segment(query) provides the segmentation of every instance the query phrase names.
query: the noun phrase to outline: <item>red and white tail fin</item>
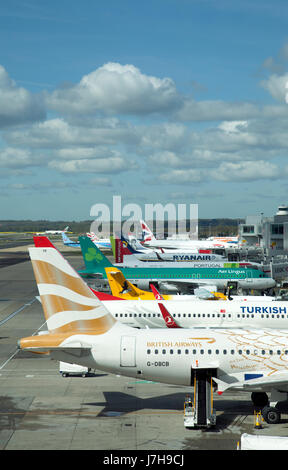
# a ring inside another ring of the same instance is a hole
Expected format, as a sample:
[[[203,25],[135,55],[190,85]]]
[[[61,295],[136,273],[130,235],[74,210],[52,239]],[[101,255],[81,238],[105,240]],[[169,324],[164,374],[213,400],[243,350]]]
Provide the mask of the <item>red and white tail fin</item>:
[[[43,248],[48,247],[56,249],[56,248],[49,239],[48,237],[44,236],[38,236],[34,235],[33,238],[35,247],[39,248]]]
[[[145,222],[146,221],[140,220],[140,222],[142,230],[142,234],[144,242],[155,240],[155,237],[153,233],[150,229]]]
[[[86,233],[87,237],[88,237],[93,241],[99,241],[99,237],[93,232],[88,232],[90,233]]]
[[[164,303],[159,302],[158,305],[162,315],[167,327],[170,328],[181,328],[175,321],[174,319],[163,304]],[[151,289],[154,294],[156,300],[164,300],[164,299],[160,293],[158,291],[152,283],[151,285]]]
[[[160,294],[153,284],[150,284],[150,286],[155,298],[155,300],[164,300],[163,296]]]

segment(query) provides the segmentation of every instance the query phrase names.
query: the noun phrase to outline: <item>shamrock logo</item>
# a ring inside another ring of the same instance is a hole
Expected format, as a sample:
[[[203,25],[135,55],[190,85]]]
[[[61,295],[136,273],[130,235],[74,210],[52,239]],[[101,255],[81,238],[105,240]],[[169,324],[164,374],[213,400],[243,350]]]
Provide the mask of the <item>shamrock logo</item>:
[[[99,253],[97,252],[95,248],[88,248],[87,254],[86,252],[85,254],[85,258],[88,262],[91,261],[95,260],[99,263],[103,258],[103,256]]]

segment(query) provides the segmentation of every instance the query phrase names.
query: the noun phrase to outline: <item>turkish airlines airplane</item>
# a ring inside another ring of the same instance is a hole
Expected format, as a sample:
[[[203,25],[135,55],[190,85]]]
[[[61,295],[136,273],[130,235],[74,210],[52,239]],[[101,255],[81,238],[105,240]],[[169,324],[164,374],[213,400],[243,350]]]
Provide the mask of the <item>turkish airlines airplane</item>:
[[[254,392],[251,397],[254,402],[271,391],[270,404],[279,401],[280,391],[282,399],[287,399],[288,385],[288,330],[268,329],[240,329],[230,328],[208,329],[187,328],[135,329],[117,321],[60,253],[53,248],[28,248],[48,329],[48,334],[32,336],[20,339],[18,343],[19,349],[39,353],[49,353],[54,359],[129,377],[185,386],[193,385],[192,372],[199,369],[211,371],[213,382],[217,384],[219,394],[229,390],[243,390]],[[279,422],[280,416],[278,409],[269,406],[269,412],[264,414],[273,422]]]

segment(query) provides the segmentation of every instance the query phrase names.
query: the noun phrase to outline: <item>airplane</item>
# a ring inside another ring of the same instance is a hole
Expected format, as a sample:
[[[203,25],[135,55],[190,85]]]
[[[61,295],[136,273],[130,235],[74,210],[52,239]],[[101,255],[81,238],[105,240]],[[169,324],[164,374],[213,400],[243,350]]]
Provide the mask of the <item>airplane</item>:
[[[119,299],[121,298],[127,300],[153,300],[155,296],[152,290],[156,287],[151,283],[150,285],[152,292],[140,289],[126,279],[120,269],[113,267],[107,267],[105,269],[110,288],[112,295],[112,299],[116,297]],[[173,300],[180,301],[184,300],[188,301],[199,300],[224,300],[249,301],[254,300],[258,302],[263,301],[267,302],[276,300],[274,296],[262,296],[258,295],[254,296],[251,295],[247,296],[236,295],[236,296],[231,295],[231,290],[228,291],[228,295],[215,291],[208,289],[204,286],[194,290],[194,295],[173,295],[167,294],[162,296],[166,300]]]
[[[67,233],[62,232],[62,236],[63,244],[66,246],[78,248],[80,247],[80,243],[79,242],[73,241],[65,234]]]
[[[113,267],[107,267],[105,269],[111,292],[113,297],[121,298],[127,300],[153,300],[154,296],[153,292],[140,289],[126,279],[120,269]],[[201,289],[196,289],[197,293],[196,295],[163,295],[165,300],[175,300],[179,301],[186,300],[193,300],[197,298],[210,299],[224,299],[228,298],[221,293],[211,292],[203,288]],[[153,289],[153,284],[150,285],[151,289]]]
[[[51,234],[55,235],[56,234],[61,234],[67,232],[69,228],[69,226],[67,226],[62,230],[47,230],[43,232],[36,233],[36,235]]]
[[[172,250],[164,251],[163,247],[160,250],[148,248],[141,245],[139,241],[135,239],[131,241],[131,243],[122,236],[120,242],[122,243],[115,243],[115,258],[120,259],[123,261],[124,257],[133,254],[134,257],[141,261],[160,261],[179,262],[212,261],[222,261],[226,258],[221,255],[213,253],[211,250],[196,249],[196,248],[188,250]],[[125,251],[122,253],[120,252],[124,249],[121,247],[125,247]],[[121,250],[118,255],[117,250]]]
[[[229,390],[252,392],[251,397],[254,405],[263,407],[262,412],[263,418],[269,423],[279,423],[281,416],[277,403],[288,398],[288,331],[275,329],[226,328],[212,329],[183,328],[139,329],[132,328],[116,320],[57,249],[46,248],[28,248],[49,334],[35,335],[19,339],[18,350],[49,354],[53,359],[124,376],[181,386],[193,386],[195,378],[205,375],[215,384],[219,396]],[[271,393],[270,404],[267,393]]]
[[[259,289],[263,290],[273,288],[276,284],[275,280],[259,269],[254,266],[248,266],[212,268],[197,268],[190,265],[187,267],[180,267],[171,263],[169,266],[161,267],[157,262],[157,266],[150,267],[121,267],[124,277],[141,289],[149,290],[151,281],[160,290],[166,290],[170,292],[186,292],[191,293],[191,289],[201,286],[213,286],[213,290],[225,289],[230,285],[234,285],[235,288],[254,289]],[[78,271],[83,277],[92,277],[101,276],[102,280],[107,280],[105,268],[114,266],[97,247],[86,237],[80,236],[79,239],[85,265],[85,269]]]
[[[225,248],[233,246],[235,247],[238,242],[232,241],[226,240],[228,241],[210,239],[202,240],[195,240],[187,238],[170,238],[162,239],[158,240],[148,226],[142,219],[140,222],[142,229],[143,242],[144,246],[150,247],[176,249],[181,249],[194,248],[198,249],[204,248],[208,249]]]
[[[89,232],[85,234],[87,235],[87,237],[91,239],[91,240],[98,248],[107,249],[111,249],[111,243],[110,239],[106,238],[100,238],[93,232]]]

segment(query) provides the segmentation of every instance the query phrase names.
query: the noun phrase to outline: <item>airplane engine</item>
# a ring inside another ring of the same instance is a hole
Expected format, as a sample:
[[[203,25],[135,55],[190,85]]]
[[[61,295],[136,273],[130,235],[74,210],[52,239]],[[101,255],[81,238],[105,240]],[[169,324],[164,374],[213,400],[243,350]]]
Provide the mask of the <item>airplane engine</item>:
[[[177,294],[179,292],[178,288],[174,285],[169,283],[163,282],[159,282],[159,290],[162,292],[166,292],[170,294],[171,293]]]

